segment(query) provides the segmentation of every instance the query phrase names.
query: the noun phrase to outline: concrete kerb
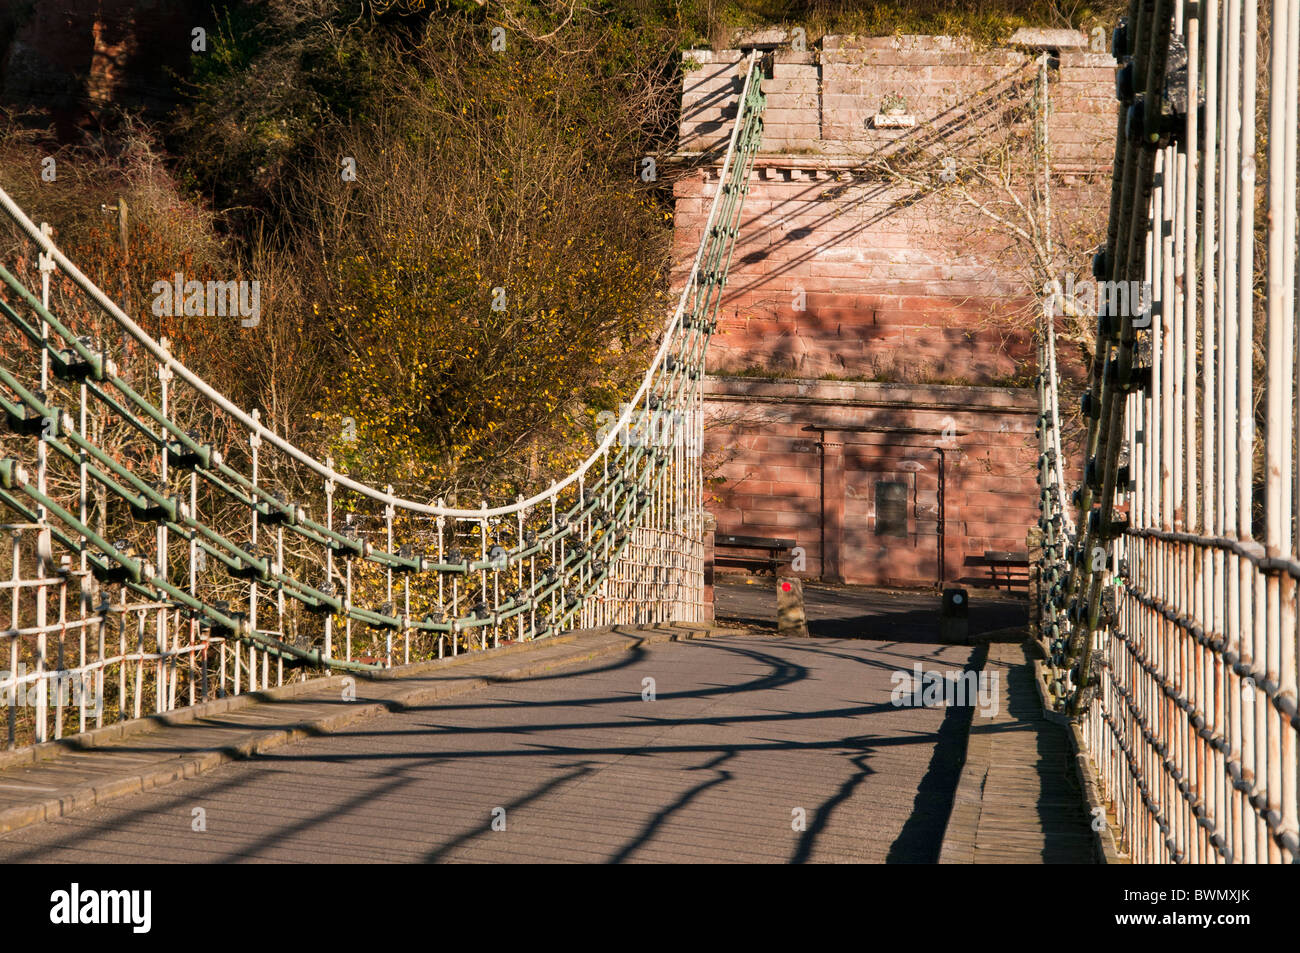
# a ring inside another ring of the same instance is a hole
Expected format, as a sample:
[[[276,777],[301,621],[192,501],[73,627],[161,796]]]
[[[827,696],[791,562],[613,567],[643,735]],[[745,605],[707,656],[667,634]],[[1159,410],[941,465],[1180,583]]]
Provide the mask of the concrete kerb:
[[[201,718],[224,713],[258,703],[289,699],[307,692],[328,688],[341,688],[344,676],[328,676],[224,698],[215,699],[160,714],[154,714],[81,732],[61,738],[9,751],[0,751],[0,771],[57,757],[63,753],[89,751],[115,741],[168,726],[185,724]]]
[[[358,690],[362,682],[383,683],[507,655],[571,645],[574,651],[547,657],[506,670],[449,683],[413,687],[377,701],[364,698],[359,690],[357,702],[341,712],[268,731],[255,731],[233,743],[210,748],[137,772],[71,788],[54,796],[0,810],[0,834],[207,772],[226,762],[250,757],[295,741],[336,731],[364,718],[428,704],[495,684],[529,678],[559,668],[657,643],[744,633],[743,628],[674,623],[651,627],[611,626],[396,668],[358,679]],[[256,704],[274,703],[322,689],[341,690],[345,676],[331,676],[205,703],[97,729],[1,755],[0,770],[36,764],[70,753],[92,751],[107,743],[190,723],[207,716],[223,714]],[[610,635],[624,636],[625,640],[610,642],[603,638]]]

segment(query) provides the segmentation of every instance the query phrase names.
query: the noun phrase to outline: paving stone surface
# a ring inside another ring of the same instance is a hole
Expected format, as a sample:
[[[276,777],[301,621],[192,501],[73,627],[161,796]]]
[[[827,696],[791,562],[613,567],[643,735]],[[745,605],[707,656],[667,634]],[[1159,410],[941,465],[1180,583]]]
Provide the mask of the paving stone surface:
[[[892,673],[914,668],[961,670],[974,652],[970,647],[860,639],[781,640],[770,636],[726,636],[643,645],[386,714],[358,719],[320,736],[284,744],[190,777],[0,835],[0,862],[374,862],[487,861],[694,862],[934,862],[937,858],[959,772],[970,709],[899,707],[891,703]],[[143,742],[119,742],[115,755],[130,759]],[[198,808],[207,830],[194,831]]]
[[[995,678],[999,701],[994,717],[973,719],[967,746],[966,758],[940,860],[945,863],[1096,863],[1097,842],[1073,762],[1073,753],[1065,727],[1045,720],[1035,685],[1032,665],[1022,644],[991,644],[983,670]]]

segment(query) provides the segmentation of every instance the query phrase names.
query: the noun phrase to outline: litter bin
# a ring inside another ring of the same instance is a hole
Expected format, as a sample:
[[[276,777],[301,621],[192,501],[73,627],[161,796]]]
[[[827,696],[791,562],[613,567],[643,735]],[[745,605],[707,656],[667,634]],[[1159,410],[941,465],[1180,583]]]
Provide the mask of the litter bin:
[[[945,644],[965,644],[969,643],[968,595],[966,589],[952,588],[943,590],[940,619],[940,641]]]

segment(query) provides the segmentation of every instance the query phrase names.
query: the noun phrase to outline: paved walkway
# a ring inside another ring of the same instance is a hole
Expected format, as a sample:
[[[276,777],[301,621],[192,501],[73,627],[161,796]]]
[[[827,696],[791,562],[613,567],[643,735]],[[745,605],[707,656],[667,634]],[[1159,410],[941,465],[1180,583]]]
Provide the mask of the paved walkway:
[[[970,709],[896,707],[890,702],[892,673],[914,668],[960,670],[972,654],[971,648],[885,641],[723,636],[703,640],[648,643],[578,662],[570,645],[563,668],[520,670],[517,659],[493,663],[515,669],[514,678],[418,705],[408,693],[406,710],[337,724],[329,734],[267,749],[253,758],[0,835],[0,860],[9,862],[464,861],[936,861],[955,788]],[[114,758],[154,758],[167,743],[192,751],[219,738],[220,725],[205,721],[113,743]],[[279,732],[297,701],[241,708],[244,734],[258,718]],[[100,755],[56,759],[71,778]],[[474,680],[479,660],[435,677]],[[361,698],[378,689],[358,683]]]
[[[997,678],[1000,702],[997,715],[989,719],[976,718],[972,724],[965,763],[941,857],[943,863],[1093,863],[1096,859],[1096,836],[1092,833],[1066,727],[1045,719],[1034,681],[1033,667],[1022,644],[991,644],[984,671]]]
[[[0,834],[206,771],[232,759],[246,757],[295,740],[336,731],[356,721],[383,712],[430,704],[491,684],[528,678],[603,655],[638,651],[656,642],[706,635],[711,630],[676,626],[632,628],[618,627],[553,637],[542,643],[516,644],[386,671],[365,679],[336,676],[289,684],[270,691],[212,701],[159,716],[110,725],[61,741],[0,753]]]
[[[831,585],[805,579],[803,586],[810,635],[839,638],[885,638],[925,642],[937,640],[941,599],[937,592],[876,589],[859,586]],[[772,577],[725,575],[715,576],[715,612],[719,619],[735,621],[754,628],[775,629],[775,581]],[[972,589],[968,590],[969,630],[972,636],[1028,624],[1028,607],[1025,597],[987,589]]]

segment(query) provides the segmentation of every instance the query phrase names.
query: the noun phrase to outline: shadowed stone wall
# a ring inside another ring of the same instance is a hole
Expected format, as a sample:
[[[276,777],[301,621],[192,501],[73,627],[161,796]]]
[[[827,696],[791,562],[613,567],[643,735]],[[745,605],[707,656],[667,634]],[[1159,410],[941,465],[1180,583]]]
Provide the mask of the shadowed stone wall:
[[[922,135],[932,155],[992,133],[1032,136],[1032,128],[995,127],[1010,87],[1035,77],[1040,48],[980,49],[953,37],[828,38],[808,53],[777,49],[767,92],[763,149],[751,178],[729,281],[709,357],[707,453],[721,465],[713,492],[718,533],[798,538],[809,554],[806,575],[891,585],[932,585],[938,577],[938,447],[945,448],[945,579],[988,584],[990,571],[979,565],[985,551],[1022,551],[1036,513],[1034,393],[1008,384],[1027,384],[1035,371],[1032,332],[1036,303],[1023,252],[1011,235],[941,194],[926,194],[867,168],[872,157]],[[1049,131],[1055,228],[1105,225],[1115,124],[1112,57],[1087,51],[1085,36],[1065,32],[1062,47],[1051,50]],[[675,183],[678,261],[690,265],[716,189],[718,169],[702,159],[726,146],[740,85],[743,50],[690,51],[683,89],[680,152],[697,166]],[[903,535],[879,535],[876,492],[907,495],[907,525]],[[888,99],[905,101],[911,125],[876,121]]]

